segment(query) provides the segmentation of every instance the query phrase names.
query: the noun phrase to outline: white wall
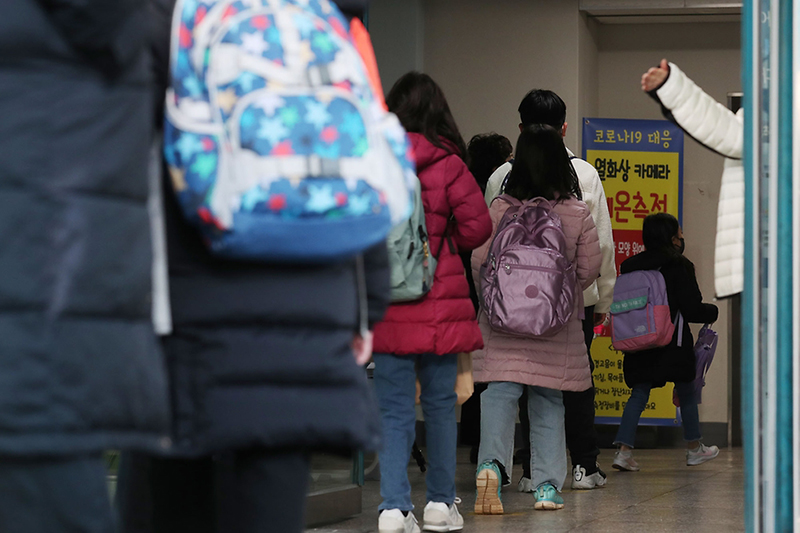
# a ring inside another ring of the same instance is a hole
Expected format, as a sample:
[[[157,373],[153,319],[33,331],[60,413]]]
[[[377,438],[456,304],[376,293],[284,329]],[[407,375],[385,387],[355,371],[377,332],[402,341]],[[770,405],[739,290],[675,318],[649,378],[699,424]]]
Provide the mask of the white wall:
[[[578,124],[578,61],[580,16],[577,9],[577,0],[540,0],[535,2],[520,0],[489,2],[482,0],[424,0],[425,28],[424,69],[442,85],[457,121],[465,137],[478,133],[494,130],[507,136],[514,143],[519,133],[517,107],[523,96],[532,88],[549,88],[558,93],[568,104],[568,123]],[[573,127],[568,133],[567,143],[575,148],[579,130]]]
[[[368,23],[376,55],[380,68],[381,79],[386,93],[390,90],[395,81],[405,73],[414,70],[419,71],[423,70],[423,34],[424,22],[422,4],[423,0],[374,0],[370,5]]]

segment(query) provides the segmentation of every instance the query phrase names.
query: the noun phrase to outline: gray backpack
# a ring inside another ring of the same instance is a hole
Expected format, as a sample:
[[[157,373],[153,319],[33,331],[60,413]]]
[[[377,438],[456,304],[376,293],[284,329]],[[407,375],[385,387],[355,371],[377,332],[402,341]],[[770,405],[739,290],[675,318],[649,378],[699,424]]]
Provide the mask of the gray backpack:
[[[421,185],[417,179],[415,191],[414,211],[408,221],[396,226],[390,231],[387,241],[389,256],[391,288],[391,302],[401,302],[417,300],[425,296],[432,288],[438,257],[431,253],[425,219],[425,215],[421,195]]]

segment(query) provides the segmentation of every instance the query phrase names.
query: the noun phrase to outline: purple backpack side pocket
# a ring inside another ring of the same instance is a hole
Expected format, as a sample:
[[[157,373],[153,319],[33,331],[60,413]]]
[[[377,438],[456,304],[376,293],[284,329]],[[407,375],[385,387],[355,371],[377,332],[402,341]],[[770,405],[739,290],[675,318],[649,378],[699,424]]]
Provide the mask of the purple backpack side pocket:
[[[705,377],[713,361],[718,341],[718,334],[711,328],[709,324],[705,324],[698,335],[694,348],[696,359],[696,369],[695,378],[693,382],[694,393],[698,404],[702,403],[702,390],[705,384]],[[680,403],[676,392],[674,390],[673,395],[673,404],[680,408]]]

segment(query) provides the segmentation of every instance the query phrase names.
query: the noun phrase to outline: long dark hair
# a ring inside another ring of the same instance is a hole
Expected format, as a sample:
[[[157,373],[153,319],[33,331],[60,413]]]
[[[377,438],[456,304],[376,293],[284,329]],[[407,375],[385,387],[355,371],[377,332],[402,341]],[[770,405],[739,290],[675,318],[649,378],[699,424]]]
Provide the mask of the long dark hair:
[[[526,200],[537,197],[542,197],[546,199],[563,201],[570,197],[582,199],[578,178],[571,163],[560,133],[549,125],[535,124],[525,128],[520,135],[516,147],[514,164],[504,192],[519,200]]]
[[[646,250],[651,251],[662,251],[666,252],[670,255],[677,255],[678,253],[674,246],[673,239],[678,234],[680,226],[678,221],[673,215],[666,213],[655,213],[648,216],[644,219],[642,230],[642,239]]]
[[[387,96],[386,100],[389,110],[397,115],[401,123],[407,131],[424,135],[426,139],[439,148],[450,149],[443,140],[449,141],[455,148],[462,159],[467,163],[468,155],[466,145],[455,122],[444,94],[442,90],[429,75],[417,72],[409,72],[400,78],[394,85]]]

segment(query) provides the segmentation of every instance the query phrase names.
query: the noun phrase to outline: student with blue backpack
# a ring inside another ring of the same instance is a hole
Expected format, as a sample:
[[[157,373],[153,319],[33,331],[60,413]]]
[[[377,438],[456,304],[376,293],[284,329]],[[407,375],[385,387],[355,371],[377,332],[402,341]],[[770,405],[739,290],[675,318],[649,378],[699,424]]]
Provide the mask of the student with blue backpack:
[[[330,2],[260,3],[219,0],[153,0],[151,18],[155,71],[161,83],[157,100],[165,101],[170,43],[173,53],[170,96],[181,85],[180,97],[168,101],[212,124],[176,122],[175,108],[167,111],[166,167],[162,183],[172,328],[161,336],[173,420],[160,454],[124,454],[116,496],[125,533],[248,533],[263,532],[298,533],[305,530],[304,512],[310,476],[310,454],[315,450],[377,450],[380,434],[378,412],[363,366],[370,357],[370,329],[381,319],[390,299],[385,225],[379,220],[358,217],[386,214],[385,203],[394,200],[357,177],[373,162],[386,165],[371,177],[372,181],[388,178],[398,162],[390,157],[372,157],[372,149],[383,145],[374,116],[390,118],[371,97],[362,66],[348,36],[348,22]],[[241,69],[230,93],[236,110],[219,127],[220,113],[198,113],[212,104],[226,106],[232,101],[219,90],[219,78],[207,75],[198,89],[195,69],[217,54],[239,55],[225,67]],[[215,203],[195,194],[202,186],[222,189],[233,202],[222,205],[233,214],[232,227],[214,213]],[[204,34],[212,23],[221,38],[208,54],[187,52]],[[314,69],[301,68],[310,55],[289,53],[299,34],[316,42],[311,49]],[[353,77],[345,86],[360,96],[336,89],[342,99],[313,98],[333,91],[327,83],[341,74]],[[264,75],[296,76],[293,86],[264,87]],[[340,70],[314,83],[306,74],[334,64]],[[358,117],[359,106],[348,107],[343,100],[370,104],[370,112]],[[172,23],[181,35],[170,42],[170,12],[177,5]],[[229,193],[238,186],[252,186],[243,199]],[[350,255],[340,247],[345,240],[359,248]],[[295,62],[291,72],[279,68],[284,58]],[[405,135],[395,118],[397,138],[404,145]],[[306,94],[305,102],[293,101],[290,92]],[[237,124],[248,126],[247,135],[236,136]],[[231,152],[224,150],[237,139],[246,141]],[[349,239],[342,239],[342,226],[350,223]],[[272,46],[244,46],[268,40]],[[227,160],[227,174],[216,171]],[[374,245],[364,248],[365,240],[375,239]]]
[[[503,479],[511,474],[514,434],[518,399],[527,388],[530,420],[531,467],[536,509],[551,510],[563,508],[564,502],[559,493],[567,473],[563,391],[582,391],[591,387],[591,374],[581,321],[584,307],[582,291],[596,281],[601,265],[601,252],[596,228],[588,207],[581,199],[579,183],[559,132],[550,126],[538,124],[525,128],[520,135],[515,152],[516,159],[504,194],[493,200],[490,211],[494,229],[492,242],[474,251],[472,265],[475,280],[479,280],[482,305],[479,321],[486,348],[474,353],[475,382],[488,382],[488,388],[481,396],[481,437],[476,484],[478,489],[475,510],[476,514],[502,514],[504,510],[500,492]]]
[[[615,442],[619,447],[612,466],[621,471],[637,471],[641,468],[632,456],[637,426],[652,389],[665,386],[667,382],[674,382],[680,403],[684,438],[687,442],[686,461],[688,466],[696,466],[715,458],[719,452],[718,446],[705,446],[701,441],[697,401],[694,385],[696,365],[692,334],[688,323],[714,323],[718,317],[718,307],[712,304],[703,303],[693,264],[683,255],[685,244],[682,230],[677,219],[668,213],[651,214],[644,220],[642,236],[645,250],[622,263],[611,311],[612,342],[617,346],[627,346],[630,351],[625,352],[623,367],[625,382],[632,390],[631,396],[625,407]],[[668,304],[662,321],[659,306]],[[630,276],[638,276],[639,281],[627,281]],[[654,345],[648,349],[635,349]],[[636,319],[650,316],[643,321]]]

